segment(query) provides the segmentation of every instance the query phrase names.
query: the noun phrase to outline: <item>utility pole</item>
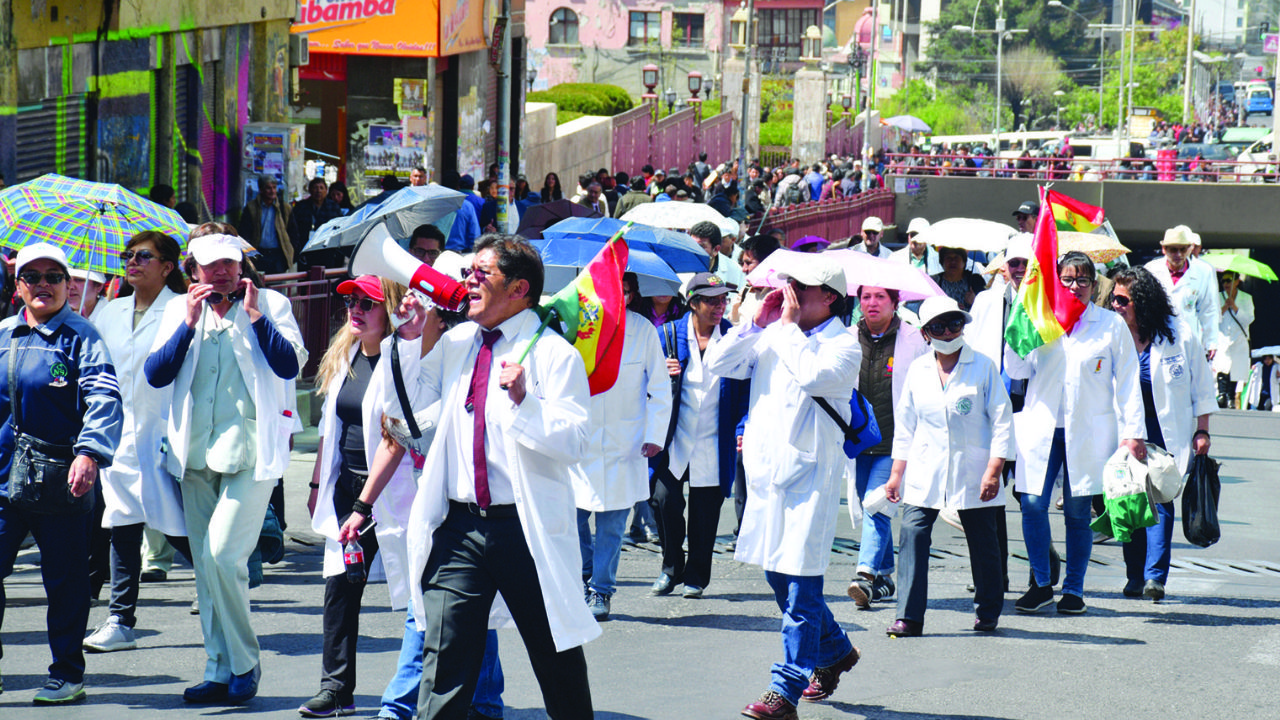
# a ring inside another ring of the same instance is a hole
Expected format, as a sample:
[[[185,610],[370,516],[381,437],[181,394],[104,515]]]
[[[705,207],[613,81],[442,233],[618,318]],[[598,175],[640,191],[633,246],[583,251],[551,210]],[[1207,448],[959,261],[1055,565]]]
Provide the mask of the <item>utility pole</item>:
[[[1192,55],[1195,33],[1196,0],[1191,0],[1190,8],[1187,25],[1188,31],[1185,64],[1183,104],[1183,124],[1189,123],[1191,119],[1192,77]]]
[[[751,76],[756,45],[752,31],[755,20],[754,15],[754,0],[748,0],[745,33],[743,40],[745,47],[744,73],[742,83],[742,108],[740,128],[740,149],[738,169],[738,174],[740,206],[744,207],[748,190],[744,185],[746,176],[748,141],[748,115],[750,111],[750,94]],[[763,88],[757,88],[758,93]]]
[[[497,153],[499,196],[496,223],[500,233],[514,233],[514,228],[509,228],[508,210],[511,199],[510,164],[511,112],[511,88],[512,50],[510,40],[510,0],[502,0],[501,11],[498,21],[502,28],[500,32],[501,54],[497,75],[499,88],[495,126],[497,137]]]

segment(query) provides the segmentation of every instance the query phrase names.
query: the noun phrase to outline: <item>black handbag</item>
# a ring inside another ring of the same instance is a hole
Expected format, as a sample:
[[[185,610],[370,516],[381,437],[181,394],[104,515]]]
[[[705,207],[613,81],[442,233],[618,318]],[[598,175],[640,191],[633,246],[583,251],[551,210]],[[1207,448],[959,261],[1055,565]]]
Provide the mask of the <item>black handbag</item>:
[[[50,515],[74,515],[87,513],[93,507],[93,495],[90,491],[79,497],[73,496],[68,482],[69,472],[75,455],[73,446],[53,444],[21,432],[18,412],[20,389],[17,379],[17,338],[13,337],[9,348],[8,381],[11,403],[11,421],[14,443],[8,486],[10,506],[32,513]]]
[[[1221,529],[1218,513],[1218,507],[1220,492],[1219,463],[1207,455],[1194,455],[1191,464],[1182,498],[1182,521],[1184,534],[1188,542],[1199,547],[1209,547],[1221,538]]]

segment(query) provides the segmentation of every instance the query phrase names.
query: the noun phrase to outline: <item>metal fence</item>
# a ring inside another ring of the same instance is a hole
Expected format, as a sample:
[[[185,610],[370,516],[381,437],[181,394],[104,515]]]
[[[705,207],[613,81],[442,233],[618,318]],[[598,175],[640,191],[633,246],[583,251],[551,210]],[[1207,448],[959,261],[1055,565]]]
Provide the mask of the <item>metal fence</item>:
[[[697,160],[699,153],[706,151],[712,164],[732,159],[732,114],[726,112],[698,122],[697,109],[689,108],[653,122],[651,105],[644,105],[614,117],[612,121],[612,163],[614,169],[636,174],[645,164],[664,169],[677,168],[683,173],[688,164]]]
[[[308,354],[308,361],[299,375],[299,381],[310,381],[314,378],[321,359],[329,344],[331,337],[345,319],[345,308],[336,298],[336,285],[348,277],[346,269],[326,269],[322,267],[312,267],[307,272],[287,273],[264,276],[265,286],[283,294],[291,301],[293,314],[299,325]]]
[[[687,165],[696,159],[695,139],[696,109],[688,108],[661,119],[654,125],[650,135],[650,163],[656,168],[674,169],[678,173],[683,174]]]
[[[847,118],[841,118],[828,128],[826,143],[826,156],[834,154],[844,156],[852,155],[857,148],[853,143],[853,135],[854,129],[850,126]]]
[[[650,162],[650,132],[652,121],[652,106],[642,105],[612,118],[612,164],[615,171],[622,170],[632,174],[637,173],[641,167]]]
[[[894,193],[887,189],[877,189],[861,193],[855,196],[770,209],[761,217],[748,219],[748,233],[753,234],[772,229],[784,230],[788,244],[808,235],[814,235],[836,242],[848,239],[859,232],[863,221],[870,216],[878,216],[887,226],[894,223]]]

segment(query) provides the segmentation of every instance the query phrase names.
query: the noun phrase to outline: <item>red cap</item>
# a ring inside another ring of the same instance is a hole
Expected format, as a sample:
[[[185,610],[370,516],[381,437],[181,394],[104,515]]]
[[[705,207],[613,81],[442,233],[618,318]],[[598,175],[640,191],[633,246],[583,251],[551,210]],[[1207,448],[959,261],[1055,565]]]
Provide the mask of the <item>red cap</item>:
[[[341,295],[351,295],[358,289],[370,298],[377,301],[382,302],[385,298],[382,287],[381,281],[376,275],[363,275],[351,280],[346,280],[337,285],[336,292]]]

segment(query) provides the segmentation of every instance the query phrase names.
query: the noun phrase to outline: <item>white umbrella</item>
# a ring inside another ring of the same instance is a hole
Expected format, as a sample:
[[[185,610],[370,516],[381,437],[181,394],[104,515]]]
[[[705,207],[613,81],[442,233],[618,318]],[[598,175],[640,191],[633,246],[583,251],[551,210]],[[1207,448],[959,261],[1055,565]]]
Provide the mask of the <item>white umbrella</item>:
[[[898,290],[903,301],[917,300],[944,294],[934,281],[923,272],[910,264],[873,256],[863,252],[849,249],[822,252],[818,257],[832,261],[840,265],[844,271],[847,286],[846,292],[852,294],[864,285]],[[784,283],[779,274],[787,274],[788,268],[799,262],[812,262],[813,254],[781,249],[772,253],[746,276],[748,284],[757,287],[781,287]]]
[[[729,229],[735,236],[739,228],[737,223],[723,216],[719,212],[707,205],[699,203],[672,201],[662,202],[644,203],[627,212],[620,220],[662,228],[681,230],[687,230],[699,222],[708,221],[718,226],[725,235]]]
[[[936,248],[942,247],[959,248],[967,251],[988,252],[998,252],[1004,250],[1012,238],[1018,234],[1018,230],[1008,225],[988,220],[967,218],[948,218],[934,223],[916,237],[916,241],[926,243]]]
[[[1280,345],[1273,345],[1260,348],[1253,350],[1251,354],[1252,358],[1259,359],[1268,355],[1273,355],[1280,356]]]

